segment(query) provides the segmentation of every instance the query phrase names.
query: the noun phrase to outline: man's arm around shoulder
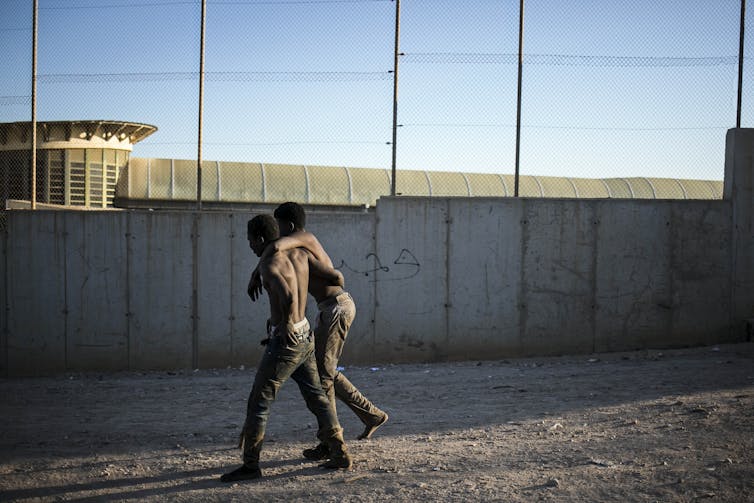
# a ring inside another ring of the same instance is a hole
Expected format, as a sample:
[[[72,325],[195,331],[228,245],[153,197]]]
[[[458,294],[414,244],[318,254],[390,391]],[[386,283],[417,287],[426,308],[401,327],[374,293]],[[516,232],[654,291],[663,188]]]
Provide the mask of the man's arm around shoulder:
[[[309,269],[310,275],[315,275],[321,278],[330,285],[344,287],[344,278],[341,272],[327,265],[316,258],[312,253],[307,251],[307,256],[309,264]]]

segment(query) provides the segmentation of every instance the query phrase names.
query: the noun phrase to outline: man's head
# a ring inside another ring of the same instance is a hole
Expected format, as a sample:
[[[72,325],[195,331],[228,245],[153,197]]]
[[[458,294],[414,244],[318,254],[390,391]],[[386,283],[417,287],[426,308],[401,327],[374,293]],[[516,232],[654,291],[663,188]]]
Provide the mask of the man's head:
[[[278,223],[281,235],[286,236],[298,230],[304,230],[306,217],[305,216],[305,212],[302,206],[294,202],[287,202],[278,206],[274,212],[274,216]]]
[[[250,247],[257,256],[261,256],[267,245],[279,238],[280,234],[279,227],[274,217],[268,214],[264,214],[256,216],[247,222],[247,237]]]

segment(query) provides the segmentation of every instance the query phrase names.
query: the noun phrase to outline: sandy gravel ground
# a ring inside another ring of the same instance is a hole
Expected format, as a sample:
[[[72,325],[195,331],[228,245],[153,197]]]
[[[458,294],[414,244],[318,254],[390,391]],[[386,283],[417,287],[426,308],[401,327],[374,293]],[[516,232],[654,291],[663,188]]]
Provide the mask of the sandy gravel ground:
[[[355,441],[362,426],[344,405],[338,410],[355,463],[353,471],[325,471],[302,457],[301,450],[314,444],[315,424],[293,382],[287,383],[272,413],[262,461],[263,480],[231,484],[219,483],[220,474],[238,465],[240,454],[234,444],[244,417],[246,398],[253,378],[254,368],[191,371],[69,375],[54,378],[0,379],[0,501],[354,501],[365,502],[390,501],[754,501],[754,343],[688,349],[496,361],[347,368],[344,373],[390,415],[390,421],[369,440]]]

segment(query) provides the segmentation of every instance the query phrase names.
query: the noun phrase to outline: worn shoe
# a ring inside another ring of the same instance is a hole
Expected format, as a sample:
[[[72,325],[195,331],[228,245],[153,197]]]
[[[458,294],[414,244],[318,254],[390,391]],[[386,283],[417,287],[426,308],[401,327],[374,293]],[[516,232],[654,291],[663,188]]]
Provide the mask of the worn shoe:
[[[303,456],[307,459],[312,460],[322,460],[330,458],[330,450],[326,444],[320,443],[314,448],[305,449],[303,452]]]
[[[366,425],[364,431],[356,438],[359,440],[366,439],[370,438],[373,433],[381,426],[386,423],[389,417],[387,413],[384,413],[384,416],[377,422],[370,425]]]
[[[221,476],[220,480],[223,482],[230,482],[255,479],[263,477],[259,468],[250,468],[244,465],[235,470],[231,472],[225,474]]]
[[[349,470],[352,466],[352,461],[350,457],[347,453],[342,453],[341,455],[333,456],[326,462],[319,465],[320,467],[328,469],[342,469]]]

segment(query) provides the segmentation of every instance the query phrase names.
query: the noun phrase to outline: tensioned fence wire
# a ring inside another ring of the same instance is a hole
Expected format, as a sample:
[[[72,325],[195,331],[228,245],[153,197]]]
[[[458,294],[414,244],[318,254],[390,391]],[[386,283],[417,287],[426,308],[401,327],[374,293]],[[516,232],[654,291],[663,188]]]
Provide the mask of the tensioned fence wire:
[[[208,5],[242,6],[289,5],[345,4],[370,3],[388,3],[395,0],[216,0],[207,2]],[[184,6],[190,6],[195,7],[199,4],[199,0],[163,0],[149,3],[144,3],[128,2],[120,3],[110,2],[97,5],[72,5],[50,6],[41,7],[40,10],[74,10],[97,9],[122,8],[145,7]]]
[[[31,96],[0,96],[0,106],[23,105],[31,105]]]
[[[581,55],[559,54],[533,54],[523,53],[523,61],[525,65],[576,66],[615,67],[701,67],[738,65],[738,55],[710,57],[646,57]],[[402,53],[401,61],[408,63],[493,64],[518,64],[518,54],[504,53]]]
[[[205,72],[206,81],[221,82],[347,82],[392,80],[390,72],[325,72]],[[199,72],[144,72],[142,73],[83,74],[43,74],[38,77],[38,81],[42,83],[108,83],[184,81],[198,81],[200,75]]]

